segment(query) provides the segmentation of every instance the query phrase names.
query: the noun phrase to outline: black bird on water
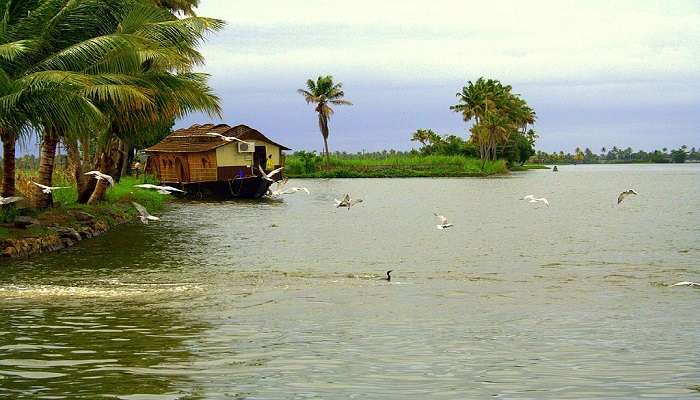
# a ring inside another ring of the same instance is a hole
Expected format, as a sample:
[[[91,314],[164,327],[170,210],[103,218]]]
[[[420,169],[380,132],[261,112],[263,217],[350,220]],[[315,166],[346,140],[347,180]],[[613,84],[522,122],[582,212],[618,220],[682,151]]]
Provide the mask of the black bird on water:
[[[381,278],[384,280],[391,281],[391,277],[390,273],[394,270],[388,270],[386,273],[387,277],[385,278]]]

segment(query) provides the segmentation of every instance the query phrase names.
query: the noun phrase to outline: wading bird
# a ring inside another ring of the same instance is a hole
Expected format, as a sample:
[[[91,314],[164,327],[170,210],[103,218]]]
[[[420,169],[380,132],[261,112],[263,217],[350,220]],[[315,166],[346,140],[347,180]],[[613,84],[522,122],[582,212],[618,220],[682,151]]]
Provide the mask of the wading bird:
[[[24,197],[12,196],[8,197],[4,197],[0,196],[0,205],[5,205],[20,201],[24,199]]]
[[[134,186],[137,187],[145,189],[153,189],[157,191],[158,193],[163,194],[172,194],[172,192],[177,192],[186,193],[185,191],[169,186],[161,186],[150,184],[140,184]]]
[[[449,223],[446,217],[445,216],[434,213],[435,216],[440,220],[440,224],[438,226],[437,224],[437,229],[441,229],[440,230],[449,228],[453,226],[453,224]]]
[[[629,190],[623,192],[619,194],[617,201],[617,204],[620,204],[627,196],[632,195],[638,195],[638,194],[635,190],[631,189],[627,189]]]
[[[145,207],[140,204],[137,203],[132,201],[132,203],[139,213],[139,217],[142,223],[144,224],[148,224],[148,221],[158,221],[161,219],[160,218],[153,216],[147,211]]]
[[[114,186],[114,180],[110,175],[102,173],[103,172],[97,171],[90,171],[84,174],[85,175],[89,175],[93,176],[96,180],[100,181],[101,180],[106,180],[109,184],[110,186]]]
[[[41,188],[43,193],[46,194],[51,194],[53,190],[70,188],[68,187],[51,187],[40,184],[35,182],[30,182],[37,186]]]
[[[361,199],[351,199],[350,195],[346,194],[343,198],[342,200],[335,199],[336,208],[345,207],[349,210],[351,206],[355,205],[359,203],[362,203],[364,201]]]
[[[681,286],[685,286],[694,287],[700,288],[700,283],[693,282],[687,281],[682,281],[684,282],[679,282],[675,284],[671,285],[671,287]]]
[[[285,168],[281,167],[271,171],[270,173],[266,173],[260,165],[258,165],[262,178],[269,181],[274,181],[271,177],[278,173]]]

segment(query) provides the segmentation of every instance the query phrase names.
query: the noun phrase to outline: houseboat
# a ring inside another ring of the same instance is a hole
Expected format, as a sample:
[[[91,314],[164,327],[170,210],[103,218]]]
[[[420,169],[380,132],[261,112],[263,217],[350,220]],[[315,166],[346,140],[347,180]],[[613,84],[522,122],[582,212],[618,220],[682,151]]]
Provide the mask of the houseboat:
[[[266,194],[272,181],[262,177],[261,168],[267,173],[284,165],[284,151],[290,149],[271,140],[257,130],[245,125],[230,126],[226,124],[195,124],[190,127],[176,130],[154,146],[145,149],[147,156],[146,171],[152,173],[162,183],[181,188],[187,192],[186,196],[194,198],[258,198]],[[273,180],[281,179],[281,173],[272,176]]]

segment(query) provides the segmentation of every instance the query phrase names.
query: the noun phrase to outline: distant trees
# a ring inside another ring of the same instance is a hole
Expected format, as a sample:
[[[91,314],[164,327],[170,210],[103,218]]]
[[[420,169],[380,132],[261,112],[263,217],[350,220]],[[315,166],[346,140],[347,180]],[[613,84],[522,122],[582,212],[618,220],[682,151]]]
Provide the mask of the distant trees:
[[[513,148],[522,148],[526,141],[534,145],[534,139],[537,137],[533,130],[528,137],[528,126],[534,124],[536,117],[534,110],[517,94],[512,93],[512,87],[508,85],[503,85],[500,81],[481,77],[475,82],[469,81],[457,95],[458,103],[449,108],[453,111],[461,114],[465,122],[474,121],[470,131],[471,135],[470,141],[478,146],[479,156],[483,161],[496,159],[501,154],[514,154]],[[521,136],[527,140],[521,140]],[[512,149],[506,149],[509,145]]]
[[[630,146],[622,150],[614,146],[606,153],[606,147],[601,147],[601,154],[596,154],[587,148],[582,152],[580,148],[576,148],[573,153],[565,153],[561,151],[557,153],[548,153],[540,151],[536,152],[535,157],[539,162],[550,163],[643,163],[647,162],[654,163],[682,163],[688,161],[700,161],[700,153],[696,152],[693,147],[689,152],[687,146],[684,145],[679,148],[671,151],[669,155],[667,148],[647,152],[643,150],[634,151]]]
[[[330,105],[352,105],[352,103],[344,98],[344,92],[342,89],[342,83],[334,83],[333,78],[330,74],[326,76],[319,76],[316,81],[309,79],[306,83],[307,89],[298,89],[297,92],[302,95],[308,104],[316,104],[315,110],[318,114],[318,120],[319,126],[324,142],[324,152],[326,159],[328,165],[330,155],[328,147],[329,127],[329,121],[334,112]]]

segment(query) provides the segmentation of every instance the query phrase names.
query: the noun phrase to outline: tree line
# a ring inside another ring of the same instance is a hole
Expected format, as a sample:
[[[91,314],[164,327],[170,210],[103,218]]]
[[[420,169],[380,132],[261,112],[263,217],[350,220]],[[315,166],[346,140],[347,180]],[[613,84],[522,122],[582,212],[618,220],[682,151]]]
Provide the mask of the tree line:
[[[678,148],[669,150],[666,146],[660,150],[653,150],[648,152],[643,150],[634,151],[630,146],[624,149],[614,146],[611,148],[602,147],[599,153],[595,153],[589,148],[582,149],[578,146],[573,153],[561,151],[549,153],[538,150],[532,160],[539,163],[554,164],[571,164],[618,163],[683,163],[687,161],[696,162],[700,162],[700,151],[694,147],[690,148],[686,145],[683,145]]]
[[[208,75],[193,72],[193,68],[205,61],[197,49],[208,33],[223,29],[224,21],[192,15],[198,0],[0,0],[0,109],[0,137],[3,147],[3,181],[0,195],[7,197],[15,194],[15,149],[18,139],[35,134],[40,143],[38,183],[51,187],[58,143],[64,146],[78,189],[80,203],[93,203],[103,198],[107,187],[105,181],[97,181],[84,175],[87,170],[98,170],[118,178],[124,174],[136,148],[156,142],[168,134],[176,119],[192,111],[202,111],[214,116],[220,113],[219,100],[207,84]],[[35,208],[46,208],[52,204],[52,194],[43,194],[38,187],[30,197]]]

